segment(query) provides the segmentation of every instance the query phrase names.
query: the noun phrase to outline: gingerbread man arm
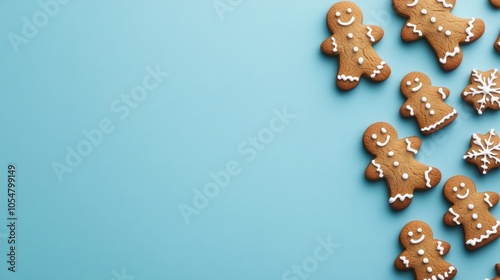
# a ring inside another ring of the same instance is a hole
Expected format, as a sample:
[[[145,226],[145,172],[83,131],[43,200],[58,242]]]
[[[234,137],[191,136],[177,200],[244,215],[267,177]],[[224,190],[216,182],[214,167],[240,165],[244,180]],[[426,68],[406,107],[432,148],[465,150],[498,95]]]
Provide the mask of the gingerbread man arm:
[[[453,209],[454,208],[449,208],[448,213],[447,211],[443,218],[443,222],[448,226],[456,226],[460,225],[460,222],[458,220],[459,216],[460,217]]]
[[[451,245],[447,242],[439,240],[438,239],[436,245],[437,243],[436,249],[439,253],[442,257],[443,256],[447,255],[451,248]]]
[[[442,87],[436,87],[434,88],[437,93],[442,99],[443,100],[447,99],[448,98],[450,94],[450,90],[448,88]]]
[[[499,200],[499,196],[497,193],[493,192],[485,192],[484,195],[484,202],[487,203],[490,208],[491,208],[498,204]]]
[[[338,55],[338,45],[337,41],[333,35],[332,35],[324,41],[321,45],[321,51],[326,54],[329,55],[333,56]]]
[[[422,143],[421,139],[415,136],[411,136],[413,137],[407,137],[405,140],[407,148],[408,151],[412,151],[415,155],[417,153],[420,148],[422,144]]]
[[[376,162],[375,158],[367,167],[365,171],[365,175],[367,179],[374,181],[383,178],[383,171],[380,164]]]
[[[372,25],[367,25],[366,28],[366,34],[372,44],[374,44],[378,42],[383,38],[384,34],[384,32],[382,28],[378,26]]]
[[[401,32],[401,36],[403,40],[409,42],[418,40],[424,35],[422,30],[420,29],[418,25],[413,23],[408,20],[403,28]]]
[[[409,105],[409,102],[405,102],[400,109],[400,113],[402,117],[404,117],[408,118],[414,116],[414,108]]]
[[[450,13],[452,11],[455,5],[456,1],[457,0],[438,0],[436,1],[440,3],[444,6],[443,7],[450,9]]]
[[[406,255],[407,251],[405,251],[399,255],[395,260],[394,264],[397,270],[407,270],[412,268],[412,265],[409,260],[408,260]]]

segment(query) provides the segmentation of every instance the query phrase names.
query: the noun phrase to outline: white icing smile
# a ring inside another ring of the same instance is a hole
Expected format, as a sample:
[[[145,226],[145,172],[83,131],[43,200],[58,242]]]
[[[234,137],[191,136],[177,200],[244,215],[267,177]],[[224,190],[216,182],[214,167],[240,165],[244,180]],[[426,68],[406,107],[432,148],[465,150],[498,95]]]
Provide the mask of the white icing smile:
[[[469,189],[467,189],[467,192],[463,195],[461,195],[457,194],[457,198],[461,199],[462,200],[468,197],[469,193]]]
[[[412,88],[412,92],[416,92],[420,90],[422,88],[423,84],[421,83],[416,87]]]
[[[344,26],[348,26],[352,24],[354,22],[355,18],[356,17],[351,17],[351,18],[348,22],[344,22],[339,19],[337,20],[340,25]]]
[[[388,143],[390,139],[390,136],[388,135],[385,141],[386,142],[382,142],[384,143],[378,141],[376,144],[377,144],[377,146],[381,147],[385,147]]]
[[[413,244],[418,244],[422,242],[425,238],[425,235],[422,235],[418,240],[410,239],[410,242]]]
[[[409,7],[413,7],[417,5],[419,1],[420,0],[416,0],[412,3],[406,5]]]

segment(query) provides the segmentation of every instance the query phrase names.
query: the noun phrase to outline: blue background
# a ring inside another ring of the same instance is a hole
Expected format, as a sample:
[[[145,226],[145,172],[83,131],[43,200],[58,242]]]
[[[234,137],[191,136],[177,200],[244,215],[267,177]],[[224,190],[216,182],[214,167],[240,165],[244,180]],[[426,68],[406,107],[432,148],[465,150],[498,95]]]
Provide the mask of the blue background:
[[[472,254],[464,249],[461,228],[447,228],[441,219],[448,207],[441,194],[442,184],[451,176],[461,174],[471,177],[481,190],[500,191],[500,171],[483,176],[462,160],[472,133],[485,133],[492,128],[500,129],[500,113],[489,111],[480,117],[459,98],[473,68],[488,70],[500,66],[500,55],[491,48],[500,28],[500,11],[492,8],[487,1],[458,1],[453,14],[463,17],[482,17],[488,26],[482,39],[465,47],[463,64],[450,74],[442,71],[426,41],[404,44],[399,35],[405,20],[394,13],[390,1],[355,0],[365,13],[364,22],[383,26],[386,36],[374,47],[394,71],[385,83],[373,84],[363,80],[357,88],[345,94],[334,86],[338,60],[320,54],[319,44],[330,35],[324,20],[333,1],[231,1],[233,8],[219,16],[212,0],[190,1],[72,1],[59,7],[57,14],[16,52],[7,38],[10,31],[20,35],[24,17],[31,19],[41,8],[36,1],[0,1],[0,114],[1,164],[0,215],[2,224],[6,224],[7,163],[17,164],[18,232],[17,273],[7,272],[7,227],[0,225],[0,279],[148,280],[155,279],[283,279],[285,272],[313,256],[319,238],[330,239],[338,245],[316,269],[307,275],[308,279],[413,279],[411,272],[397,272],[392,263],[401,250],[397,237],[403,225],[416,218],[430,223],[436,237],[453,244],[446,259],[460,270],[455,279],[483,279],[494,275],[493,265],[500,261],[500,240]],[[459,111],[458,120],[438,134],[423,138],[423,146],[417,158],[426,164],[438,167],[444,175],[441,184],[431,191],[417,194],[409,209],[395,214],[388,205],[385,182],[366,182],[363,173],[371,158],[362,148],[361,135],[371,123],[384,120],[396,126],[400,136],[419,135],[415,120],[401,118],[398,111],[404,100],[399,91],[401,78],[411,71],[423,71],[431,77],[433,84],[448,87],[452,93],[447,102]],[[210,171],[219,172],[232,160],[238,163],[241,171],[205,208],[185,222],[178,206],[191,204],[196,190],[211,182]],[[111,120],[115,128],[60,182],[52,167],[54,161],[64,164],[67,146],[74,148],[86,138],[81,131],[95,129],[103,118]],[[158,66],[170,75],[122,120],[110,104],[139,85],[148,73],[145,68]],[[297,116],[251,159],[237,148],[268,127],[276,110],[284,109]],[[500,218],[500,206],[491,212]]]

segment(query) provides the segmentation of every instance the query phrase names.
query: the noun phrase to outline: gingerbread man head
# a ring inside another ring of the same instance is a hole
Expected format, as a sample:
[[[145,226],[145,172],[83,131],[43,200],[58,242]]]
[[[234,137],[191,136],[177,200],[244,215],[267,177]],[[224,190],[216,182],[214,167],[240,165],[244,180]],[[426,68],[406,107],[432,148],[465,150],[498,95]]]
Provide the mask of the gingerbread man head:
[[[425,86],[431,86],[431,81],[428,76],[422,73],[418,72],[412,72],[404,77],[401,82],[400,88],[403,95],[408,98],[413,94],[414,94],[420,90]]]
[[[328,13],[327,18],[328,27],[333,33],[337,33],[346,28],[357,26],[362,24],[363,15],[361,9],[355,4],[351,2],[344,1],[336,3],[332,6]]]
[[[386,147],[390,147],[392,142],[398,140],[398,136],[397,132],[394,127],[387,123],[383,122],[379,122],[374,124],[367,128],[364,134],[363,138],[363,142],[367,151],[374,155],[386,154],[385,149]]]
[[[432,230],[426,223],[419,221],[412,221],[403,227],[399,238],[401,245],[407,249],[418,246],[419,249],[422,244],[425,240],[433,240],[433,234]]]
[[[446,199],[452,203],[458,203],[464,200],[470,196],[468,195],[472,195],[476,193],[476,187],[472,180],[464,176],[455,176],[452,180],[448,180],[445,184],[443,189],[443,193]],[[458,185],[457,182],[461,182]]]

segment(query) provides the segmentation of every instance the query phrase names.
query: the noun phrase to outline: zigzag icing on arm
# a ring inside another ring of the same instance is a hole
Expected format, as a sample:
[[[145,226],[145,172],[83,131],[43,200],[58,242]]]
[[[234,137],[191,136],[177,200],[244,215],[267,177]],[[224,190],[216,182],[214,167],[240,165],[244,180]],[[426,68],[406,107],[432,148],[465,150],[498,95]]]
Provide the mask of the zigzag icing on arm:
[[[453,208],[449,208],[449,210],[448,211],[454,216],[453,221],[458,225],[462,224],[457,220],[461,217],[456,213],[454,212]]]
[[[473,23],[475,22],[475,18],[472,18],[468,23],[468,28],[465,30],[467,34],[467,36],[465,40],[465,42],[470,42],[470,38],[474,37],[474,34],[471,32],[474,27]]]
[[[407,199],[412,199],[413,197],[413,195],[411,194],[406,194],[402,195],[400,194],[395,195],[397,196],[392,197],[389,199],[389,203],[391,203],[391,204],[395,202],[399,199],[401,201],[403,201]]]
[[[438,126],[442,124],[447,120],[454,116],[457,112],[454,108],[453,111],[451,113],[444,117],[440,120],[434,124],[430,126],[422,128],[421,131],[429,131],[436,128]]]
[[[438,93],[440,93],[443,100],[445,100],[447,98],[445,93],[443,89],[444,88],[439,88],[438,91]]]
[[[418,151],[412,148],[411,145],[412,144],[410,140],[407,138],[406,137],[405,141],[407,144],[407,148],[406,146],[407,151],[414,153],[415,155],[419,152]]]
[[[413,108],[409,105],[408,104],[405,108],[409,111],[410,111],[410,116],[414,116],[414,112]]]
[[[372,34],[373,29],[369,26],[367,26],[367,35],[372,43],[376,41],[373,35]]]
[[[406,268],[409,268],[409,260],[407,260],[405,256],[401,256],[400,259],[402,261]]]
[[[453,52],[446,52],[444,57],[439,59],[439,60],[442,64],[446,64],[447,62],[448,57],[453,57],[457,55],[459,52],[460,54],[460,48],[457,46],[455,47]]]
[[[453,5],[448,3],[444,0],[437,0],[437,2],[442,4],[445,8],[452,8],[453,6]]]
[[[426,187],[430,188],[433,186],[429,183],[431,183],[431,179],[429,178],[429,174],[432,170],[432,166],[431,168],[430,166],[428,170],[424,172],[426,183]]]
[[[343,74],[342,75],[338,75],[338,80],[342,80],[345,81],[349,80],[351,82],[355,81],[359,81],[359,77],[347,76]]]
[[[333,49],[333,51],[334,53],[338,51],[338,46],[336,42],[336,38],[335,40],[334,36],[331,36],[332,43]]]
[[[490,197],[488,193],[485,193],[485,196],[484,201],[488,204],[490,208],[494,206],[493,205],[489,199],[490,199]]]
[[[500,221],[497,221],[496,225],[490,230],[488,230],[487,229],[486,234],[480,236],[480,238],[475,238],[467,240],[466,243],[468,245],[474,246],[478,243],[480,243],[486,239],[488,239],[491,235],[496,234],[497,234],[497,229],[500,225]]]
[[[442,257],[444,253],[444,247],[442,247],[442,241],[438,241],[437,244],[437,249],[439,252]]]
[[[376,170],[379,174],[379,178],[383,178],[384,177],[383,172],[382,168],[381,170],[381,165],[376,163],[375,159],[374,161],[373,159],[371,163],[376,167]]]
[[[419,37],[422,37],[423,35],[422,31],[418,29],[417,30],[417,25],[411,23],[407,23],[407,25],[405,26],[412,27],[413,29],[413,33],[418,34]]]

